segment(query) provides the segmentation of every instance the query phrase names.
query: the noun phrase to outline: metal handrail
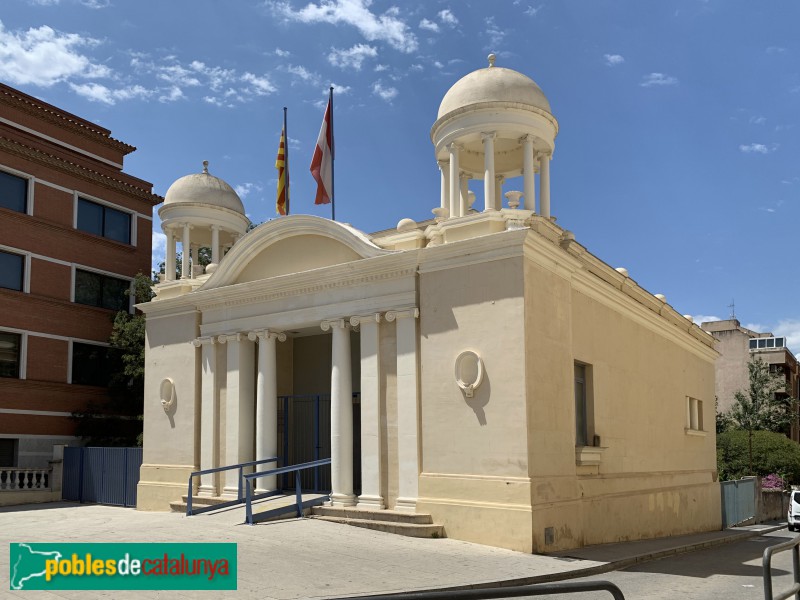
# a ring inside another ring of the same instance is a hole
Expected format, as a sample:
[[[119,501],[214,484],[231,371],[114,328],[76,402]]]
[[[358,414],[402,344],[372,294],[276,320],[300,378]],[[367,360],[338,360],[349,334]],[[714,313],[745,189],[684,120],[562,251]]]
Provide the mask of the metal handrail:
[[[296,500],[295,504],[298,518],[302,516],[302,496],[301,479],[299,475],[299,471],[329,464],[331,464],[331,459],[327,458],[299,464],[277,468],[266,471],[254,473],[243,476],[245,484],[246,524],[253,525],[260,520],[252,514],[252,501],[259,498],[252,495],[251,482],[253,479],[295,472],[296,494]]]
[[[242,489],[243,469],[250,466],[274,462],[278,462],[278,456],[269,458],[245,462],[238,464],[195,471],[190,474],[188,482],[187,509],[186,516],[190,516],[201,513],[242,503]],[[237,499],[196,510],[193,510],[192,505],[193,487],[192,483],[195,476],[197,476],[230,470],[239,468]]]
[[[765,600],[785,600],[793,596],[800,599],[800,551],[797,546],[800,546],[800,536],[797,536],[792,540],[768,547],[764,550],[762,562],[763,566],[763,573],[764,595]],[[773,595],[772,583],[771,562],[773,554],[787,550],[792,550],[792,560],[794,581],[792,587],[788,590],[780,593],[776,596]]]
[[[334,599],[338,600],[401,600],[482,600],[512,598],[527,596],[540,596],[558,594],[567,594],[596,591],[608,591],[615,600],[625,600],[623,593],[615,584],[607,581],[581,581],[579,582],[566,582],[507,587],[499,587],[479,589],[433,591],[351,597]]]

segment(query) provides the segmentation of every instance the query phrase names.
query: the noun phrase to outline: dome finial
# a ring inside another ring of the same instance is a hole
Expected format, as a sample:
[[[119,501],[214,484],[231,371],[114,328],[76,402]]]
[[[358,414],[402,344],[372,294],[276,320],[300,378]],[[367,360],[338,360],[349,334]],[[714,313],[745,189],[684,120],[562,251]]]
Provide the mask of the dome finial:
[[[208,168],[209,162],[208,160],[204,160],[202,164],[203,164],[203,174],[209,174]]]
[[[489,68],[493,67],[495,66],[496,56],[493,52],[488,55]]]

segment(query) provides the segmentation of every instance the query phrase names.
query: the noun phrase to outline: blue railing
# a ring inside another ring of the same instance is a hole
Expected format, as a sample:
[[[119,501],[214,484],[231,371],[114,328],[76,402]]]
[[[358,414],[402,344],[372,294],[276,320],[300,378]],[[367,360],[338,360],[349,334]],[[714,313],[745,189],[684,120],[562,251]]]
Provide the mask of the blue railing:
[[[187,507],[186,516],[190,516],[239,504],[243,502],[242,484],[244,475],[243,474],[244,468],[261,464],[277,462],[279,457],[273,457],[264,459],[197,471],[190,473],[188,484]],[[197,476],[231,470],[239,469],[238,482],[237,499],[194,510],[192,506],[193,488],[193,478]],[[278,492],[267,492],[257,495],[254,499],[264,498],[270,495],[274,495]]]
[[[571,595],[584,592],[601,591],[609,592],[615,600],[625,600],[624,593],[614,584],[607,581],[592,581],[552,583],[510,587],[417,592],[384,594],[354,597],[341,597],[334,600],[477,600],[500,599],[567,594]]]
[[[319,504],[325,501],[327,497],[322,497],[304,502],[302,500],[302,483],[299,475],[300,471],[330,464],[332,459],[328,458],[277,468],[266,471],[253,473],[243,476],[245,487],[246,523],[250,525],[292,510],[296,510],[297,516],[301,518],[303,508]],[[254,515],[252,509],[252,501],[264,496],[266,494],[254,495],[252,489],[251,480],[280,474],[295,473],[296,500],[295,504],[264,512]]]

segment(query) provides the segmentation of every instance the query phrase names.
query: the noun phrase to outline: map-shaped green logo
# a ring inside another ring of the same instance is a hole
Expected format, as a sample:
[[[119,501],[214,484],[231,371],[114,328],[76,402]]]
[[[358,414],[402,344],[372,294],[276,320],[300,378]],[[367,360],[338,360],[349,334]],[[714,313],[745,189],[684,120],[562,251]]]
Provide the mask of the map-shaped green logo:
[[[59,560],[63,557],[60,552],[35,550],[27,543],[10,544],[10,586],[12,590],[19,590],[26,589],[26,584],[31,580],[39,578],[44,579],[46,572],[46,560]],[[40,586],[35,586],[40,590]]]

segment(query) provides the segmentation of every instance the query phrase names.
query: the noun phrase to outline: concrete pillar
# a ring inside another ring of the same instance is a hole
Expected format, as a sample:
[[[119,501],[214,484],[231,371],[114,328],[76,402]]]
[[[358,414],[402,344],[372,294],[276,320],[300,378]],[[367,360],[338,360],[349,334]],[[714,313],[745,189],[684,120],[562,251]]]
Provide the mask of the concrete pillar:
[[[548,153],[543,153],[540,157],[540,207],[541,215],[546,218],[550,218],[550,176],[549,167],[551,155]]]
[[[211,262],[214,264],[219,264],[220,255],[219,240],[219,236],[220,228],[216,225],[211,225],[211,255],[212,253]]]
[[[219,440],[218,426],[219,422],[218,391],[216,376],[216,356],[215,339],[211,337],[202,337],[193,341],[194,346],[201,348],[201,366],[202,370],[201,381],[200,446],[200,469],[204,470],[220,466],[217,461]],[[198,496],[216,496],[215,474],[201,475]]]
[[[523,189],[525,210],[535,211],[536,207],[535,190],[535,177],[533,135],[527,135],[522,138],[523,142],[523,171],[524,185]]]
[[[353,428],[352,383],[350,347],[350,332],[349,323],[340,320],[322,321],[321,326],[324,331],[332,330],[331,408],[331,481],[332,485],[331,502],[332,506],[352,506],[356,504],[353,489]]]
[[[484,211],[495,210],[495,171],[494,148],[495,132],[482,134],[484,150]]]
[[[441,208],[450,210],[449,205],[449,161],[437,161],[440,169],[441,175],[440,205]]]
[[[230,335],[222,335],[218,337],[218,342],[227,344],[227,376],[225,413],[226,427],[226,444],[224,465],[232,465],[253,460],[254,432],[254,411],[255,347],[245,334],[237,333]],[[238,470],[233,469],[225,472],[225,482],[222,495],[228,497],[237,497],[239,485]],[[252,469],[246,469],[244,473],[252,472]]]
[[[166,238],[165,281],[173,281],[176,277],[176,237],[172,228],[167,228],[164,230]]]
[[[380,408],[381,392],[379,326],[381,319],[380,312],[371,315],[351,317],[350,322],[352,326],[360,326],[361,404],[361,494],[358,498],[358,507],[373,509],[383,509],[385,505],[381,492],[382,473],[381,464],[381,412]]]
[[[259,460],[277,456],[278,452],[277,422],[278,402],[277,379],[277,364],[276,341],[286,341],[286,335],[282,333],[272,332],[267,329],[248,333],[248,339],[252,341],[258,340],[257,376],[256,383],[256,424],[255,428],[256,450],[255,460]],[[270,476],[256,480],[256,492],[277,490],[277,476]],[[261,471],[278,467],[277,463],[267,463],[256,466],[256,470]]]
[[[187,223],[183,225],[182,252],[182,262],[181,279],[190,279],[190,256],[191,252],[190,247],[190,230],[191,226]]]
[[[468,214],[469,208],[468,196],[469,192],[468,186],[468,182],[470,178],[468,173],[462,171],[460,175],[460,193],[459,212],[459,216],[464,216]]]
[[[461,202],[460,177],[459,160],[459,153],[460,149],[457,144],[452,143],[447,146],[450,154],[449,192],[450,190],[449,205],[450,217],[456,217],[461,216],[459,211]]]
[[[199,264],[199,244],[191,244],[191,278],[195,278],[195,273]]]
[[[403,311],[390,311],[386,313],[386,321],[396,321],[397,357],[397,408],[398,420],[397,425],[399,474],[398,479],[398,496],[395,509],[404,511],[415,512],[418,495],[419,468],[418,434],[418,394],[417,341],[416,320],[419,315],[417,307]]]
[[[500,210],[502,207],[502,200],[503,196],[502,191],[502,186],[504,182],[505,177],[501,175],[495,175],[495,206],[496,210]]]

